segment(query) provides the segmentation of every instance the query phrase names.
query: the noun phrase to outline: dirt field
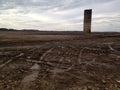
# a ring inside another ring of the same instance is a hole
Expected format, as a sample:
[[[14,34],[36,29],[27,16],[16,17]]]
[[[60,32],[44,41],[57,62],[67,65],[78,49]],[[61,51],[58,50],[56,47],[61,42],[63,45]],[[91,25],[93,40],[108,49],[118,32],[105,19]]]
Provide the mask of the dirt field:
[[[119,33],[115,34],[101,34],[81,35],[39,35],[34,34],[30,35],[22,34],[13,34],[11,33],[7,34],[4,33],[0,34],[0,90],[120,90],[120,35]]]

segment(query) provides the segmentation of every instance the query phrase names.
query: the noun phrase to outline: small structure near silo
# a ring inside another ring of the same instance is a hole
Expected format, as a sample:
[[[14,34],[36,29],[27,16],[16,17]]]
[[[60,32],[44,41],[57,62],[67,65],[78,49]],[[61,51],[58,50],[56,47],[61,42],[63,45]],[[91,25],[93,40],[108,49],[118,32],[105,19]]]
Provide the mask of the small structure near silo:
[[[84,29],[84,33],[91,33],[91,27],[92,15],[92,9],[86,9],[88,10],[84,10],[84,27],[83,25]]]

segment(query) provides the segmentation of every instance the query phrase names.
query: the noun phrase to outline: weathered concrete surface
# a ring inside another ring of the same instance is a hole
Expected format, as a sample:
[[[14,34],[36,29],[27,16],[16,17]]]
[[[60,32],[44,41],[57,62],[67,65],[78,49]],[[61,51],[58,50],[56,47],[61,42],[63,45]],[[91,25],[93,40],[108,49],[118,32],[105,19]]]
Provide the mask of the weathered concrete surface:
[[[85,10],[84,13],[84,32],[87,33],[91,33],[91,27],[92,15],[92,9],[87,9],[89,10]]]

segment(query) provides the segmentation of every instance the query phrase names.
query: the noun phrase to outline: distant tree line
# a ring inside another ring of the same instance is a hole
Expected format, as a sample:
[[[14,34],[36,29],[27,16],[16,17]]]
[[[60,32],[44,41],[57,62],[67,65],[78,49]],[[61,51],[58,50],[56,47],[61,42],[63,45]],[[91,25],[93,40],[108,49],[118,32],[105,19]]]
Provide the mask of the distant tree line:
[[[15,29],[10,29],[4,28],[0,28],[0,31],[15,31]]]

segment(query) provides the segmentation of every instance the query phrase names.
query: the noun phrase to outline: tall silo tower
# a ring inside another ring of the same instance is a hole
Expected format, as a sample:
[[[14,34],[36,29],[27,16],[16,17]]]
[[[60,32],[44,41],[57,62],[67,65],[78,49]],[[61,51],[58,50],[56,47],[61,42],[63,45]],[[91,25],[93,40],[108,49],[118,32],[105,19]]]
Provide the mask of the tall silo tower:
[[[91,27],[92,15],[92,9],[86,9],[88,10],[84,10],[84,27],[83,25],[84,29],[84,32],[87,33],[91,33]]]

